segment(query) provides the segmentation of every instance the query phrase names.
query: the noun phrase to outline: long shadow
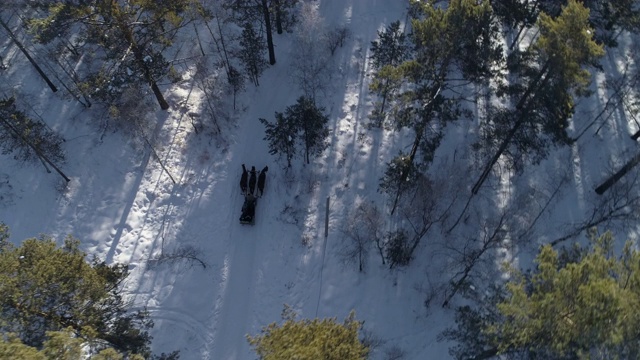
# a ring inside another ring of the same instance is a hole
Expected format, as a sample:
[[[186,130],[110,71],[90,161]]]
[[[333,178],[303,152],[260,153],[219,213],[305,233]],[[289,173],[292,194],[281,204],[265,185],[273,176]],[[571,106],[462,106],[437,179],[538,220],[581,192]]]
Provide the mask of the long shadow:
[[[141,164],[128,196],[128,200],[124,208],[120,217],[120,221],[117,225],[116,231],[114,235],[109,249],[106,255],[106,262],[109,263],[113,262],[113,258],[122,236],[123,230],[128,228],[127,224],[127,220],[130,214],[132,207],[135,202],[136,196],[139,190],[151,157],[152,153],[150,149],[145,149],[146,151],[142,159]],[[163,112],[158,111],[156,117],[157,121],[153,138],[157,137],[168,117],[168,114]]]

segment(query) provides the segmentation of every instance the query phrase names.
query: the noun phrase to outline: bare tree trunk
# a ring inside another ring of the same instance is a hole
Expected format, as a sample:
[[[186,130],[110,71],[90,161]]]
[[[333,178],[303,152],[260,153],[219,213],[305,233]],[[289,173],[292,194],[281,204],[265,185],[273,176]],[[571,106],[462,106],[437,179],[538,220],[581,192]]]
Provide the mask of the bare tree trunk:
[[[274,65],[276,63],[274,46],[271,27],[270,14],[267,2],[267,0],[262,0],[263,14],[264,14],[266,31],[267,38],[267,42],[269,54],[269,61],[270,65]]]
[[[231,66],[226,48],[225,46],[224,37],[222,33],[222,29],[220,23],[220,19],[216,13],[215,19],[217,24],[218,30],[220,37],[220,44],[219,42],[209,25],[206,21],[204,23],[210,33],[218,51],[218,52],[222,54],[223,58],[222,60],[228,79],[232,77],[230,69]]]
[[[201,51],[202,56],[206,56],[206,54],[203,48],[200,38],[199,33],[196,25],[194,21],[193,25],[200,51]]]
[[[639,163],[640,163],[640,154],[638,154],[629,161],[617,172],[609,178],[602,184],[595,189],[595,191],[598,195],[602,195],[606,191]]]
[[[54,84],[50,80],[47,76],[35,61],[29,54],[22,44],[20,42],[2,19],[0,19],[0,24],[8,33],[12,40],[21,51],[36,70],[42,78],[47,84],[53,92],[57,92],[58,90]]]
[[[151,77],[147,68],[145,66],[145,72],[147,76],[147,78],[151,85],[152,90],[162,110],[166,110],[170,107],[168,103],[166,101],[156,82]]]
[[[282,11],[281,9],[280,0],[273,0],[275,7],[276,19],[275,17],[276,25],[276,29],[278,34],[282,34],[283,33],[282,24]]]

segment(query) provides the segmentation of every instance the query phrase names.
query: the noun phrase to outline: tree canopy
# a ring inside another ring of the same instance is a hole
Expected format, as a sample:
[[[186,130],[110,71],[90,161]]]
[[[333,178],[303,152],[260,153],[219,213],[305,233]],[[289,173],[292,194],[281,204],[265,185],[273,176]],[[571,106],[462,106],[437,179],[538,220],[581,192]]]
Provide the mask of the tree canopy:
[[[296,320],[296,314],[286,306],[283,315],[284,324],[272,323],[262,329],[261,334],[254,337],[248,336],[248,340],[261,360],[274,360],[287,359],[310,360],[322,359],[327,360],[365,360],[369,350],[357,337],[362,323],[355,320],[355,313],[351,313],[342,324],[337,322],[335,318],[307,320],[309,319]]]
[[[542,246],[536,258],[533,270],[526,272],[510,269],[511,279],[504,286],[491,292],[491,296],[484,301],[482,306],[475,309],[465,306],[458,309],[456,320],[458,327],[445,332],[443,337],[459,341],[459,345],[450,350],[457,359],[486,358],[501,355],[508,358],[555,359],[637,359],[640,355],[640,329],[637,325],[640,321],[640,253],[631,242],[627,243],[619,256],[614,253],[614,236],[609,232],[599,236],[593,230],[590,234],[590,244],[586,247],[576,246],[572,249],[559,252],[549,245]]]
[[[85,255],[79,248],[79,240],[68,237],[62,247],[57,246],[55,240],[46,236],[26,240],[18,247],[8,241],[8,229],[4,225],[0,230],[0,330],[4,335],[2,348],[26,346],[41,350],[53,346],[51,342],[64,339],[90,344],[95,354],[107,348],[112,348],[123,354],[131,355],[137,354],[146,358],[151,356],[150,347],[151,338],[147,331],[154,325],[145,310],[130,312],[122,294],[121,283],[127,276],[127,266],[122,264],[108,265],[97,260],[88,263]]]

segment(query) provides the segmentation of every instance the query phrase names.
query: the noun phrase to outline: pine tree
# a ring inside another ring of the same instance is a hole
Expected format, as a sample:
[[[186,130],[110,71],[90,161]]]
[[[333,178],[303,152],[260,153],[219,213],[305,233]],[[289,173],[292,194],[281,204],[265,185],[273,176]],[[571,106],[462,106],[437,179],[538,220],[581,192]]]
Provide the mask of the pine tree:
[[[482,300],[480,308],[474,310],[467,306],[459,309],[456,322],[458,327],[444,332],[444,338],[460,342],[451,352],[458,359],[487,359],[496,356],[538,359],[637,359],[640,355],[640,311],[640,253],[630,241],[626,244],[620,257],[614,254],[614,237],[608,232],[600,236],[594,230],[589,233],[590,243],[588,247],[577,246],[571,250],[559,252],[549,245],[542,246],[535,260],[535,269],[525,273],[512,269],[510,279],[503,288],[491,291],[494,296]]]
[[[328,145],[326,141],[329,134],[329,130],[327,126],[329,120],[328,116],[324,114],[324,108],[316,106],[312,100],[303,96],[298,99],[296,104],[288,107],[285,111],[285,117],[287,121],[297,126],[299,130],[300,138],[305,150],[304,157],[306,163],[309,164],[311,155],[317,156],[325,150]]]
[[[249,23],[253,26],[262,30],[266,33],[266,43],[269,56],[269,64],[273,65],[276,63],[275,54],[275,50],[272,33],[274,26],[277,30],[278,34],[282,34],[282,27],[284,22],[285,27],[291,25],[295,19],[290,13],[292,8],[295,4],[297,0],[280,1],[270,0],[226,0],[224,7],[232,10],[235,16],[236,23],[245,24]],[[261,52],[264,52],[264,42],[261,42],[262,47]],[[275,21],[271,20],[275,12]]]
[[[297,359],[302,360],[363,360],[367,358],[368,349],[357,337],[362,323],[355,320],[355,313],[351,313],[342,324],[338,323],[335,318],[307,320],[297,320],[294,312],[286,306],[283,315],[284,324],[273,323],[263,328],[260,335],[253,337],[248,335],[248,340],[261,360]]]
[[[447,124],[462,117],[465,113],[460,107],[460,100],[455,82],[450,82],[448,75],[454,70],[462,74],[464,78],[476,82],[484,81],[493,74],[493,66],[502,60],[501,49],[497,41],[498,30],[493,19],[489,1],[462,0],[450,2],[446,8],[439,5],[437,1],[412,2],[411,15],[412,36],[410,37],[412,48],[409,59],[396,67],[406,86],[393,98],[390,121],[396,130],[409,129],[413,132],[413,139],[408,156],[408,162],[424,169],[431,162],[443,136],[442,131]],[[399,181],[405,181],[409,175],[406,170],[399,175]],[[393,71],[389,75],[398,76]],[[397,197],[397,193],[390,195]]]
[[[130,360],[145,360],[142,356],[135,354],[128,354],[120,352],[111,347],[107,347],[97,352],[91,350],[91,346],[86,347],[87,341],[89,344],[94,340],[88,336],[78,337],[74,334],[73,329],[69,328],[61,331],[48,331],[42,349],[39,349],[23,344],[20,339],[11,334],[6,335],[0,338],[0,358],[5,359],[53,360],[75,360],[85,358],[89,360],[122,360],[126,358]]]
[[[275,123],[271,123],[265,119],[261,118],[259,120],[265,127],[265,136],[264,140],[267,140],[269,144],[269,153],[273,155],[285,155],[287,162],[287,167],[291,167],[291,161],[296,153],[295,140],[296,142],[298,129],[297,126],[284,117],[284,114],[277,112],[275,114]]]
[[[371,54],[372,65],[375,70],[378,70],[387,65],[397,66],[405,60],[406,60],[410,49],[407,42],[406,36],[400,28],[400,21],[395,21],[388,25],[386,29],[377,32],[379,40],[371,41]]]
[[[26,239],[18,248],[8,242],[1,242],[0,255],[0,331],[6,334],[13,333],[24,345],[39,348],[62,341],[60,337],[51,336],[51,331],[71,331],[75,337],[92,342],[96,352],[109,346],[123,353],[150,356],[150,338],[148,331],[153,325],[146,310],[130,312],[123,297],[121,285],[127,275],[126,265],[119,264],[110,266],[97,261],[90,263],[86,261],[86,255],[79,250],[79,241],[68,237],[62,247],[57,247],[55,240],[45,236],[39,239]],[[4,238],[8,231],[6,227],[1,233]]]
[[[531,348],[536,352],[552,354],[556,356],[576,356],[582,358],[594,357],[636,359],[640,354],[640,329],[637,325],[640,320],[640,254],[631,243],[627,243],[619,260],[613,253],[613,237],[610,232],[599,236],[591,232],[591,246],[577,258],[564,263],[557,252],[549,245],[543,247],[536,258],[536,269],[528,278],[515,270],[513,280],[507,284],[508,299],[496,305],[505,320],[488,328],[489,332],[500,339],[498,347],[501,352]]]
[[[271,154],[281,154],[286,156],[288,167],[291,167],[291,161],[296,153],[296,142],[301,143],[304,148],[304,161],[309,165],[311,156],[320,154],[327,146],[326,139],[329,133],[327,125],[329,120],[327,116],[323,114],[324,108],[316,106],[310,99],[303,96],[298,99],[297,103],[286,108],[284,113],[275,113],[276,123],[271,123],[265,119],[258,119],[266,126],[266,135],[264,139],[268,141]]]
[[[141,84],[145,83],[150,87],[162,110],[170,108],[158,86],[158,80],[167,75],[169,66],[161,51],[171,45],[175,34],[182,27],[196,14],[203,14],[198,4],[192,0],[156,1],[124,1],[120,0],[91,2],[63,1],[52,2],[40,0],[31,5],[41,10],[33,13],[45,16],[29,19],[28,24],[36,39],[44,43],[48,43],[58,36],[80,29],[86,44],[94,46],[92,53],[101,56],[100,61],[92,61],[102,65],[101,69],[90,68],[86,86],[93,91],[92,96],[113,103],[125,89],[127,83]]]
[[[499,158],[505,154],[515,170],[521,170],[525,159],[531,159],[534,163],[545,158],[550,144],[567,144],[571,142],[566,130],[574,110],[575,97],[587,94],[592,74],[586,67],[595,63],[599,57],[603,55],[603,48],[593,40],[593,30],[588,26],[589,10],[575,0],[569,0],[559,16],[554,18],[544,13],[540,14],[538,21],[540,35],[535,43],[525,52],[514,52],[510,59],[509,66],[518,81],[503,87],[500,91],[518,101],[513,108],[498,108],[491,111],[492,121],[483,124],[482,138],[484,142],[481,147],[497,149],[473,188],[471,193],[476,194]]]
[[[30,162],[37,161],[40,156],[47,156],[52,162],[61,163],[65,161],[65,155],[61,145],[65,141],[61,137],[47,127],[41,122],[35,121],[17,108],[15,98],[9,98],[7,99],[0,99],[0,145],[3,154],[15,153],[14,158],[19,161],[24,162]]]
[[[262,45],[263,41],[261,37],[254,29],[252,23],[245,23],[242,33],[240,42],[241,48],[238,56],[244,67],[247,75],[252,81],[254,85],[259,86],[259,78],[266,67],[266,62],[264,59],[264,49]]]

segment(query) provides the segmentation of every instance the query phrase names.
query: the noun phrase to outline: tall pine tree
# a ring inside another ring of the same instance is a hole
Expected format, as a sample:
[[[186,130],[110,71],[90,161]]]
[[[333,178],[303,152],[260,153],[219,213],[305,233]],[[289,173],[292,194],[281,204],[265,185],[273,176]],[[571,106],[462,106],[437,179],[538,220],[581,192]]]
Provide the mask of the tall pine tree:
[[[146,311],[130,311],[123,295],[121,286],[127,275],[127,265],[118,264],[112,266],[96,261],[87,263],[86,256],[79,248],[80,241],[70,238],[66,239],[62,247],[58,247],[55,240],[47,237],[27,239],[18,247],[2,239],[8,237],[8,229],[0,225],[0,331],[4,334],[14,334],[24,345],[40,348],[52,339],[49,331],[71,331],[74,336],[94,343],[96,352],[111,346],[123,353],[151,356],[150,349],[151,338],[147,331],[154,325]]]
[[[550,144],[567,144],[571,142],[566,130],[574,110],[575,97],[586,94],[591,80],[591,72],[586,68],[595,63],[603,53],[602,46],[593,41],[593,30],[589,26],[589,10],[575,0],[569,0],[559,16],[555,18],[543,13],[539,16],[538,23],[540,35],[532,46],[524,52],[515,51],[509,59],[510,70],[513,72],[515,81],[504,86],[500,91],[516,101],[513,107],[494,108],[490,113],[492,122],[483,123],[482,139],[484,148],[495,149],[494,154],[488,162],[482,174],[472,189],[472,194],[476,194],[495,164],[504,154],[514,169],[519,170],[526,160],[539,161],[546,157]]]

